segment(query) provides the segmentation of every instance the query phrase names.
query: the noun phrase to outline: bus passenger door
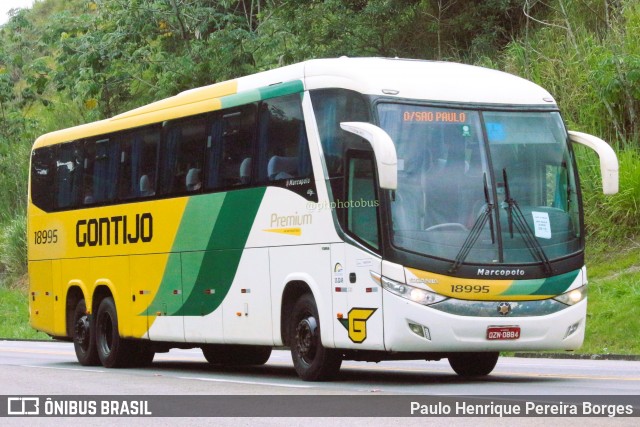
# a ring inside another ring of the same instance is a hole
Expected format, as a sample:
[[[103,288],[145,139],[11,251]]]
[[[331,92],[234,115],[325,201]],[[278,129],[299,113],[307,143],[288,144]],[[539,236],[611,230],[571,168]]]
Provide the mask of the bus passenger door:
[[[371,274],[381,274],[381,258],[376,253],[380,246],[379,239],[379,230],[378,209],[380,204],[377,196],[374,164],[371,152],[350,152],[347,156],[347,174],[346,197],[341,208],[341,221],[347,232],[356,242],[344,244],[344,263],[338,261],[338,250],[336,254],[333,272],[335,307],[344,307],[346,299],[346,307],[336,314],[342,330],[335,329],[336,346],[372,350],[384,350],[384,344],[381,288]],[[338,287],[337,281],[341,281],[342,285]]]

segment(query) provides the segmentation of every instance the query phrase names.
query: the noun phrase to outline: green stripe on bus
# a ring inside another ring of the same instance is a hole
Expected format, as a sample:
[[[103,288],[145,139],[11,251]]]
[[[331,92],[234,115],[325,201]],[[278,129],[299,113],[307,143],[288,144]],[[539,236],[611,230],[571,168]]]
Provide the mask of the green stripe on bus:
[[[544,279],[522,280],[517,280],[505,291],[500,294],[501,296],[520,295],[558,295],[564,293],[574,281],[581,270],[576,270],[571,272],[556,276]]]
[[[247,240],[265,192],[267,188],[256,188],[227,193],[211,234],[206,251],[200,264],[196,280],[190,293],[185,295],[186,300],[181,308],[173,315],[184,316],[196,316],[209,314],[218,308],[226,296],[232,284]],[[213,288],[215,292],[207,294],[208,290]],[[197,222],[203,219],[194,218]]]
[[[302,81],[298,80],[289,82],[277,84],[258,89],[240,92],[236,94],[230,95],[220,98],[221,104],[221,108],[224,109],[245,105],[249,103],[281,96],[302,92],[304,88]]]
[[[191,197],[186,205],[176,238],[172,247],[172,252],[176,253],[185,251],[204,250],[208,248],[211,236],[218,217],[226,197],[228,193],[217,193],[208,195],[195,197]]]
[[[541,287],[534,293],[531,295],[559,295],[565,292],[569,288],[576,278],[580,273],[580,270],[576,270],[571,272],[556,276],[551,277],[546,279]]]
[[[218,308],[227,294],[234,279],[239,262],[266,188],[255,188],[231,192],[193,197],[187,204],[160,287],[153,301],[142,315],[160,313],[177,316],[200,316],[209,314]],[[174,294],[175,289],[180,289],[182,293]]]

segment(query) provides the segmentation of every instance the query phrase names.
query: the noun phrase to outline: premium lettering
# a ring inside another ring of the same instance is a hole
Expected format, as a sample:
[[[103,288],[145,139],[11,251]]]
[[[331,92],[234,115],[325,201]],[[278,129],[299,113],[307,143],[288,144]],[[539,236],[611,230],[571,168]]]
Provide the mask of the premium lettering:
[[[298,215],[296,211],[296,215],[280,216],[275,213],[271,214],[270,221],[270,227],[287,227],[305,225],[312,224],[313,218],[311,214]]]

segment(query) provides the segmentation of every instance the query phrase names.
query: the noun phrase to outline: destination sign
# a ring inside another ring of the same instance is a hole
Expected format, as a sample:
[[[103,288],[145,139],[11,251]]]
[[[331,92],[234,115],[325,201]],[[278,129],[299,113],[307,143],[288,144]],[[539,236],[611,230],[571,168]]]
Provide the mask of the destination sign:
[[[404,111],[403,118],[404,122],[434,122],[457,123],[465,123],[467,119],[467,115],[465,112],[445,111],[426,111],[423,110],[419,111]]]

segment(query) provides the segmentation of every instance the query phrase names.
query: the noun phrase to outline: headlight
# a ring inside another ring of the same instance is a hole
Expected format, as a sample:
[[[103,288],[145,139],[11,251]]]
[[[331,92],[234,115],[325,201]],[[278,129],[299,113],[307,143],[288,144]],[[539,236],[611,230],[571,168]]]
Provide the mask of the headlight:
[[[420,304],[425,305],[430,305],[444,300],[448,298],[438,294],[406,284],[394,281],[376,274],[374,277],[378,280],[383,288],[394,294]]]
[[[586,298],[587,294],[587,285],[574,289],[556,297],[554,297],[555,300],[570,306],[575,304],[581,301]]]

